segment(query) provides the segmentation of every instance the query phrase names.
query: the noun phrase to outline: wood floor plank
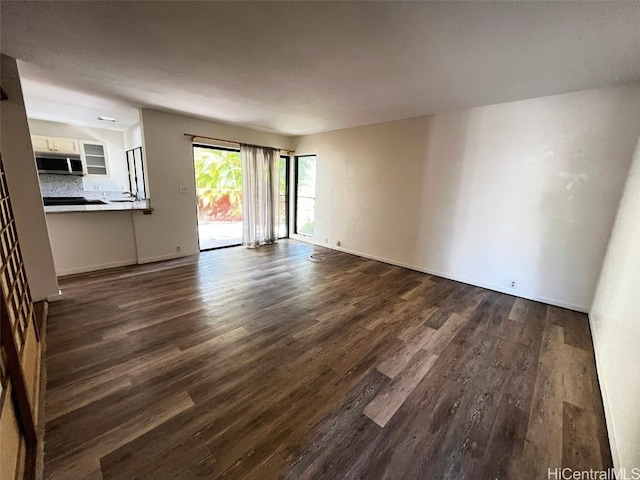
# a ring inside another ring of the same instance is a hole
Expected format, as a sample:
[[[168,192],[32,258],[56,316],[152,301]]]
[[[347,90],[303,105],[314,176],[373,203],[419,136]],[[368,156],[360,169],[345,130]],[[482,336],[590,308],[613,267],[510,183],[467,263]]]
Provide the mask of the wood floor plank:
[[[591,377],[594,373],[591,368],[591,359],[589,353],[581,349],[567,344],[563,344],[560,349],[559,353],[561,366],[563,374],[562,393],[563,400],[584,410],[593,411],[593,395]]]
[[[564,329],[553,324],[548,324],[544,333],[539,360],[538,372],[532,400],[525,447],[522,460],[525,471],[532,477],[538,477],[544,474],[548,468],[560,468],[562,464],[562,446],[563,412],[562,386],[563,374],[561,367],[560,351],[564,342]]]
[[[124,388],[131,387],[131,380],[125,376],[121,376],[103,381],[95,382],[89,381],[83,382],[79,385],[74,385],[73,388],[68,388],[53,390],[46,395],[45,402],[46,421],[51,421],[72,411],[99,400]]]
[[[548,306],[548,314],[549,322],[563,328],[565,333],[564,340],[566,344],[588,351],[592,349],[592,343],[588,321],[586,315],[578,312],[569,311],[560,307]]]
[[[364,412],[367,416],[380,426],[384,427],[389,420],[432,366],[438,358],[437,355],[428,354],[425,350],[416,354],[405,370],[382,392],[377,396],[365,407]]]
[[[253,399],[272,396],[275,387],[265,380],[260,384],[260,375],[253,376],[240,376],[232,386],[226,385],[224,389],[220,389],[207,400],[187,410],[176,415],[161,425],[141,435],[102,458],[102,468],[111,478],[124,479],[147,472],[174,452],[188,456],[193,440],[199,446],[205,444],[207,440],[229,428],[236,420],[250,414],[252,408],[260,408],[252,403]]]
[[[45,477],[117,480],[206,478],[257,479],[508,478],[537,479],[551,466],[602,469],[612,466],[587,317],[582,314],[288,239],[259,249],[232,248],[204,253],[199,256],[68,277],[59,281],[66,298],[50,306],[47,337],[49,342],[45,448]],[[307,261],[311,253],[325,260],[319,263]]]
[[[427,327],[418,332],[414,332],[414,336],[404,344],[398,351],[388,358],[377,367],[378,371],[393,379],[401,372],[405,370],[418,351],[427,347],[437,331]]]
[[[360,450],[355,455],[350,446],[356,443],[361,443],[363,448],[373,445],[372,438],[376,438],[382,430],[362,414],[364,408],[384,386],[388,384],[388,379],[374,370],[369,373],[349,394],[339,407],[329,414],[299,443],[287,449],[286,454],[287,463],[300,478],[318,478],[322,475],[326,478],[337,478],[350,466],[358,461],[358,457],[366,457],[366,453]],[[347,433],[336,440],[335,431]]]
[[[522,454],[526,437],[527,419],[527,414],[515,406],[504,401],[499,404],[498,412],[490,434],[489,443],[485,452],[484,467],[480,478],[500,479],[521,478],[517,464],[514,465],[514,458],[519,458]]]
[[[582,409],[565,401],[563,411],[563,446],[562,463],[564,467],[579,471],[589,470],[592,463],[601,463],[600,452],[599,446],[590,439],[597,437],[597,422],[594,413]]]
[[[434,442],[440,442],[450,426],[457,411],[464,388],[461,384],[446,380],[441,388],[430,390],[428,394],[421,396],[420,408],[416,408],[408,401],[403,404],[384,429],[378,440],[368,455],[368,461],[361,471],[362,478],[432,478],[439,473],[428,466],[423,470],[423,461],[428,458]]]
[[[154,428],[179,413],[192,407],[194,404],[185,392],[160,402],[140,415],[102,433],[83,443],[82,449],[76,449],[73,454],[62,455],[52,460],[45,459],[45,470],[54,471],[49,478],[53,479],[84,478],[92,476],[97,476],[95,472],[100,470],[100,458],[116,449],[121,445],[126,444],[145,432]]]
[[[438,307],[430,306],[426,308],[419,306],[413,306],[404,313],[400,318],[408,316],[413,317],[411,321],[406,323],[402,331],[398,336],[399,339],[405,342],[411,341],[416,336],[414,335],[419,334],[425,329],[436,330],[442,325],[440,325],[435,329],[428,324],[435,315],[441,311]],[[398,317],[392,321],[397,322]]]
[[[517,298],[514,302],[513,306],[508,316],[509,320],[520,322],[524,322],[528,311],[530,301],[521,298]]]

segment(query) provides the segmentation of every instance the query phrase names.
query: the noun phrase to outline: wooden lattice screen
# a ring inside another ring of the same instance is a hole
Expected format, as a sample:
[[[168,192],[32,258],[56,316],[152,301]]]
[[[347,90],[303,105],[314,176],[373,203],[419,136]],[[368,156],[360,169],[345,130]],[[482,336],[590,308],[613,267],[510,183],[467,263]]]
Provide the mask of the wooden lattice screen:
[[[0,380],[2,389],[0,393],[0,410],[4,426],[9,422],[4,415],[15,417],[19,431],[16,435],[16,476],[28,478],[32,476],[37,442],[35,423],[37,411],[40,341],[40,335],[35,317],[34,310],[21,252],[4,169],[0,155],[0,326]],[[7,444],[2,448],[9,448]]]

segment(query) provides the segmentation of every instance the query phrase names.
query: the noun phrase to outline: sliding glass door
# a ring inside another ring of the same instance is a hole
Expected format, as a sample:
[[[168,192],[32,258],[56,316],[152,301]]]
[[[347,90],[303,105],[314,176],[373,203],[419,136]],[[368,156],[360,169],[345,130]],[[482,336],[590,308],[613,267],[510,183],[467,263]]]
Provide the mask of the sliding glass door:
[[[295,208],[296,212],[295,221],[295,233],[301,235],[314,237],[315,209],[316,169],[316,155],[296,156],[296,199]]]
[[[193,145],[193,155],[196,186],[199,245],[201,251],[224,247],[240,245],[242,241],[243,226],[242,203],[242,162],[239,150],[201,145]],[[279,156],[279,221],[278,238],[285,238],[289,236],[288,228],[289,194],[289,156]]]
[[[201,251],[211,249],[238,245],[242,244],[242,164],[239,150],[198,145],[193,145],[193,152],[197,201],[199,246]]]

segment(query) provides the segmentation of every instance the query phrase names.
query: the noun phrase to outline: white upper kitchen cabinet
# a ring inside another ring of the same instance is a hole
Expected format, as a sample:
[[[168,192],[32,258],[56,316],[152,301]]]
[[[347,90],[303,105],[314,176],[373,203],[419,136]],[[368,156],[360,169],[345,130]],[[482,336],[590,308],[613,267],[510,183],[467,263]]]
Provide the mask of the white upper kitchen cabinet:
[[[73,139],[57,138],[53,138],[55,151],[61,153],[70,153],[79,154],[80,152],[78,141]]]
[[[34,135],[32,137],[32,143],[34,151],[39,152],[51,152],[73,154],[81,154],[78,140],[56,137],[50,137]]]
[[[32,144],[34,152],[44,152],[51,151],[51,147],[49,143],[49,137],[47,137],[32,135]]]
[[[106,144],[102,142],[92,141],[84,141],[80,141],[82,152],[82,157],[84,161],[85,170],[86,174],[90,175],[109,176],[108,164],[106,150]]]

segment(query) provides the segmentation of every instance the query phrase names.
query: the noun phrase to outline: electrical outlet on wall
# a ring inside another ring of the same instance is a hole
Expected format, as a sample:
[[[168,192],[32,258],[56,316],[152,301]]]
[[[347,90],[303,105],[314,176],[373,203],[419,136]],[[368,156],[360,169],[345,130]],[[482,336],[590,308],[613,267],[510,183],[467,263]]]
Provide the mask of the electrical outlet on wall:
[[[176,244],[175,250],[176,248],[176,253],[181,253],[181,246],[177,245]]]
[[[179,193],[182,194],[187,194],[188,192],[188,187],[184,185],[179,185]]]
[[[514,280],[511,280],[509,286],[510,284],[510,288],[516,288],[517,284],[518,283]]]

